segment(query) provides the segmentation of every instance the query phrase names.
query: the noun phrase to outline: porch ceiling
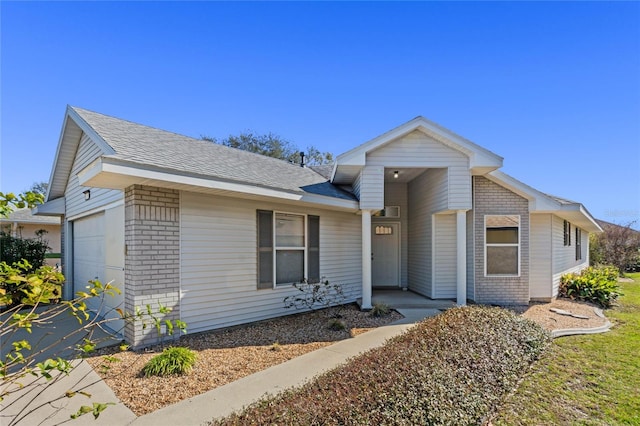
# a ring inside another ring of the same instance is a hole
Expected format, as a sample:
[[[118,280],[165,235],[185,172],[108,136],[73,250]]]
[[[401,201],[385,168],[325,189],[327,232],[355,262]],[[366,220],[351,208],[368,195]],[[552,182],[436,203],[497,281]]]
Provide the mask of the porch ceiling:
[[[411,181],[423,173],[428,169],[426,168],[396,168],[391,167],[385,168],[384,175],[384,183],[407,183]],[[399,173],[397,178],[394,177],[396,171]]]

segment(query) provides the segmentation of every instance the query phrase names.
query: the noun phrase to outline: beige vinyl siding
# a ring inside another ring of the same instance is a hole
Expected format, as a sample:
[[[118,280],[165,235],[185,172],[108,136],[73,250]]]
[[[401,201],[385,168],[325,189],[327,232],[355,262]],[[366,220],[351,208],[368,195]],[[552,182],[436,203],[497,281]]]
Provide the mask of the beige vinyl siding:
[[[553,259],[552,234],[552,214],[532,214],[530,217],[531,222],[530,249],[530,298],[536,300],[549,300],[553,297],[552,290],[552,263]]]
[[[553,297],[557,296],[561,276],[567,273],[579,272],[589,265],[589,258],[588,253],[589,249],[588,232],[582,230],[582,260],[575,261],[575,225],[571,223],[571,246],[564,246],[563,233],[563,219],[554,215],[552,220],[553,256],[553,270],[552,281],[553,279],[552,293]]]
[[[431,297],[433,293],[432,282],[432,214],[443,209],[446,205],[447,181],[447,169],[428,169],[408,184],[408,284],[410,289],[423,295]]]
[[[78,173],[103,154],[99,147],[85,134],[83,134],[78,148],[65,193],[66,213],[66,217],[72,217],[114,202],[124,199],[123,192],[118,190],[85,187],[79,185],[77,175]],[[86,201],[83,192],[88,189],[92,192],[90,200]]]
[[[452,298],[456,297],[456,284],[457,280],[456,273],[457,269],[456,230],[456,218],[455,214],[442,214],[440,215],[434,215],[434,259],[433,298]]]
[[[180,230],[181,319],[186,322],[190,333],[255,321],[298,312],[284,307],[283,299],[296,291],[291,287],[257,290],[256,229],[256,209],[316,215],[320,216],[320,274],[333,283],[342,284],[348,302],[360,297],[361,287],[361,234],[360,217],[354,214],[235,199],[184,192],[181,195],[180,218]]]
[[[403,137],[368,154],[367,155],[367,166],[406,167],[447,168],[449,177],[447,190],[448,196],[445,207],[441,210],[453,210],[462,209],[466,210],[471,208],[471,179],[468,158],[465,154],[453,149],[417,130]]]
[[[408,283],[408,235],[409,231],[408,220],[407,183],[385,183],[385,206],[400,206],[400,218],[387,219],[396,222],[399,220],[401,225],[401,251],[400,255],[401,267],[401,283],[402,287],[407,287]]]
[[[384,166],[371,166],[367,165],[363,169],[360,176],[359,197],[361,209],[369,209],[378,210],[384,207]]]

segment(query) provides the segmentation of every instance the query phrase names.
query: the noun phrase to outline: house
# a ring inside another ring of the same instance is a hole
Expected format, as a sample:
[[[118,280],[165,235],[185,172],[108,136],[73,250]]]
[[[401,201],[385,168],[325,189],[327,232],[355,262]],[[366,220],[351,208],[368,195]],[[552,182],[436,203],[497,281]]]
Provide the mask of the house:
[[[286,315],[282,299],[296,291],[290,285],[304,277],[313,280],[323,277],[342,286],[348,302],[360,298],[363,309],[371,308],[372,288],[405,288],[433,299],[455,299],[457,303],[526,304],[533,300],[549,300],[557,296],[560,275],[588,266],[588,234],[602,231],[583,205],[540,192],[499,171],[503,158],[420,116],[339,156],[332,167],[309,168],[195,139],[78,108],[67,107],[45,203],[38,207],[38,213],[63,217],[63,265],[67,280],[65,297],[70,297],[91,279],[112,281],[122,288],[122,295],[106,302],[111,307],[122,304],[128,312],[139,306],[163,304],[173,309],[169,317],[187,322],[189,332],[197,332]],[[155,342],[155,331],[127,323],[123,336],[136,347]]]
[[[61,222],[60,217],[34,216],[29,208],[15,209],[7,218],[0,218],[0,230],[15,238],[35,239],[39,238],[40,231],[45,231],[42,235],[42,239],[48,243],[49,247],[49,251],[46,255],[45,264],[52,266],[60,265],[61,260],[60,256],[61,250]]]

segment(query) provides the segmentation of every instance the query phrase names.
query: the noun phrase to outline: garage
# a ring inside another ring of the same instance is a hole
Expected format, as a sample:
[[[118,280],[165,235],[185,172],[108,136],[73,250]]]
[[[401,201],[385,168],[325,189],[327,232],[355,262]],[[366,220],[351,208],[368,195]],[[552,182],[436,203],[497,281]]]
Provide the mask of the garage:
[[[88,301],[89,308],[94,312],[108,319],[107,327],[121,335],[125,324],[115,309],[124,307],[124,206],[119,206],[114,208],[73,221],[73,292],[86,291],[88,281],[98,279],[104,284],[110,282],[122,291],[114,296],[105,295],[104,300],[97,298]]]

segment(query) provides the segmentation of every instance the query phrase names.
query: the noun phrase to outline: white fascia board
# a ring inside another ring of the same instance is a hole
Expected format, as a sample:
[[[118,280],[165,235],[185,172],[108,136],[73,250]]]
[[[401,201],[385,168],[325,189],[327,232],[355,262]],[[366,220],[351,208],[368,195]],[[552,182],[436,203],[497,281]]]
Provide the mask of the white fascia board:
[[[65,197],[61,197],[54,200],[50,200],[42,204],[38,205],[32,209],[32,215],[49,216],[60,216],[65,214]]]
[[[342,199],[315,194],[302,193],[295,193],[239,183],[215,180],[191,176],[179,175],[163,171],[144,169],[129,165],[113,163],[103,158],[99,158],[78,173],[79,184],[85,186],[92,186],[90,181],[102,173],[126,176],[147,181],[152,180],[187,186],[204,188],[250,195],[255,196],[273,198],[290,201],[297,201],[324,205],[343,209],[356,210],[359,204],[355,201]],[[123,188],[111,188],[115,189],[125,189]]]
[[[468,140],[441,126],[422,117],[417,117],[337,157],[336,163],[342,165],[365,165],[366,161],[366,154],[391,141],[406,135],[416,130],[420,131],[436,139],[440,142],[451,148],[461,152],[470,158],[470,167],[487,167],[496,169],[502,167],[504,158]]]
[[[563,206],[558,202],[552,199],[545,194],[535,189],[500,171],[494,171],[485,175],[486,178],[506,188],[530,201],[529,206],[531,212],[538,211],[559,211]]]
[[[115,154],[114,150],[87,122],[70,106],[68,106],[67,113],[69,117],[71,117],[84,133],[88,135],[91,140],[98,145],[105,155],[110,155]]]

